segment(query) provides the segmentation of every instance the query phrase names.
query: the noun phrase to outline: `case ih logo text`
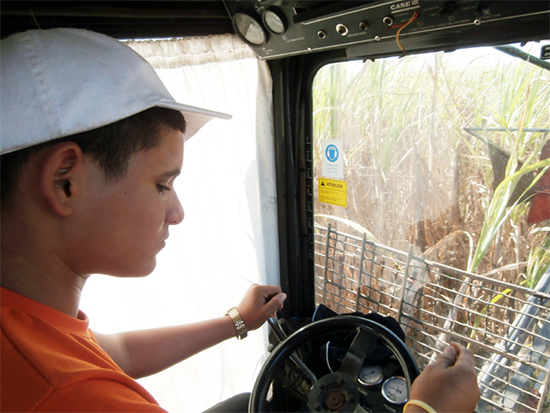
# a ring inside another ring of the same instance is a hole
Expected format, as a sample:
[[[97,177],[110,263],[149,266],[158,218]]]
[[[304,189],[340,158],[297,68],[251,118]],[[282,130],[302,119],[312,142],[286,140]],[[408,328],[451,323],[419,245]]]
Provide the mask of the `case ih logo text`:
[[[414,6],[418,6],[419,2],[419,0],[413,0],[409,1],[406,1],[397,3],[390,6],[391,11],[395,11],[404,9],[409,8]]]

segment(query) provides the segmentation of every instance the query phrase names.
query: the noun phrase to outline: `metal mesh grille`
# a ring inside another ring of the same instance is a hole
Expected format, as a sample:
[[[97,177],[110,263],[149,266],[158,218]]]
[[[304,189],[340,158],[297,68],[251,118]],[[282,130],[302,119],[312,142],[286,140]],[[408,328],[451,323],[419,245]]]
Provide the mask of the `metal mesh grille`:
[[[316,225],[315,245],[316,303],[325,305],[339,313],[359,312],[366,313],[372,311],[397,318],[406,334],[406,344],[422,369],[440,353],[447,343],[454,341],[467,346],[475,356],[478,381],[483,394],[476,412],[507,412],[536,413],[549,412],[548,391],[550,383],[550,272],[546,273],[535,290],[529,289],[459,270],[406,253],[333,230],[330,225],[326,228]]]

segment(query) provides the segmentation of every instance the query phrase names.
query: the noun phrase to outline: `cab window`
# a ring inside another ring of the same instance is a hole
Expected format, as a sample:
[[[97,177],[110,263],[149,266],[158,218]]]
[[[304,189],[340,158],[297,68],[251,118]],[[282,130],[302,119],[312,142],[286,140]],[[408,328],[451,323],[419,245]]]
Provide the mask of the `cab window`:
[[[429,363],[447,340],[455,340],[469,346],[475,354],[483,403],[522,412],[545,402],[544,368],[548,363],[548,333],[550,314],[543,298],[550,290],[547,270],[550,262],[550,230],[544,223],[550,213],[547,203],[538,202],[548,183],[550,117],[550,71],[504,52],[519,49],[538,55],[540,42],[497,49],[488,47],[360,61],[348,61],[326,65],[317,72],[313,86],[315,236],[315,301],[341,313],[376,311],[397,318],[406,331],[407,343],[422,368]],[[535,356],[539,365],[522,365],[522,356]]]

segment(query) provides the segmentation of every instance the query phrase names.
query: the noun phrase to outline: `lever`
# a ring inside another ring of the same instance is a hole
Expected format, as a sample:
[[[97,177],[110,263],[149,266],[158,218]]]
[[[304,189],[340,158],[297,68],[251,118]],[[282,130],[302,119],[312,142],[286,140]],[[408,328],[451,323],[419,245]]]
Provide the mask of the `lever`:
[[[290,358],[294,363],[307,377],[314,385],[317,382],[317,378],[313,373],[294,352],[290,356]],[[268,322],[277,339],[279,340],[279,343],[282,343],[287,337],[283,330],[280,327],[277,321],[274,317],[269,317]]]

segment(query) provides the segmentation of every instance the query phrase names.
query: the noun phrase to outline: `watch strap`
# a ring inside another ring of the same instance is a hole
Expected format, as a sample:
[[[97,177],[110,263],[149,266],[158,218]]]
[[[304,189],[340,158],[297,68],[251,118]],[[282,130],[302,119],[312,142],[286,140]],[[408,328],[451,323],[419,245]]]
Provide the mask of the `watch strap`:
[[[231,318],[234,324],[237,334],[237,339],[241,340],[247,337],[247,331],[246,326],[242,317],[240,313],[236,307],[232,307],[224,314],[227,315]]]

